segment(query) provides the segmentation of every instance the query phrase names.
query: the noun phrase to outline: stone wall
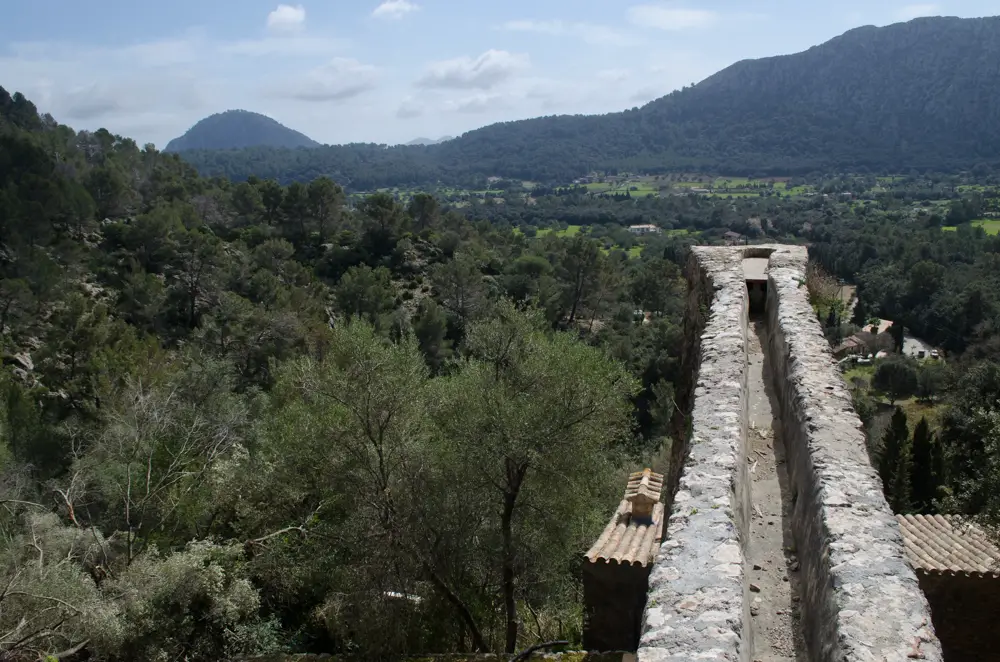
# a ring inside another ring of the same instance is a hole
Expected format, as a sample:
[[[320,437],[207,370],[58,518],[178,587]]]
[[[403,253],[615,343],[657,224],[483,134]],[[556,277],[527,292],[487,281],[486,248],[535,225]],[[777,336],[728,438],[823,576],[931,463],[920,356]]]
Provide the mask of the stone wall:
[[[700,659],[748,660],[751,647],[740,642],[748,633],[749,612],[741,540],[746,538],[749,506],[745,442],[747,421],[747,294],[742,275],[741,253],[713,253],[697,248],[687,271],[691,288],[685,332],[688,345],[685,353],[687,373],[692,376],[688,409],[683,399],[679,404],[689,419],[690,438],[683,444],[675,443],[670,477],[677,475],[675,498],[666,501],[672,513],[667,524],[667,536],[658,553],[651,575],[638,657],[642,662],[685,661]]]
[[[777,247],[770,259],[767,309],[770,339],[769,353],[778,397],[793,499],[792,528],[802,569],[802,620],[810,661],[827,662],[941,660],[941,648],[932,628],[928,604],[905,557],[899,526],[884,498],[881,483],[868,458],[862,424],[853,409],[851,398],[809,300],[805,284],[807,257],[805,248]]]
[[[918,576],[920,584],[931,606],[934,628],[940,639],[946,661],[953,661],[994,659],[1000,650],[1000,628],[996,627],[1000,619],[1000,578],[989,576],[967,576],[959,574],[929,574],[921,572]]]
[[[635,662],[634,654],[625,652],[597,653],[582,651],[571,651],[559,653],[539,652],[532,653],[524,662]],[[360,662],[365,659],[360,656],[339,656],[324,654],[278,654],[250,657],[232,658],[224,662]],[[408,656],[401,658],[401,662],[508,662],[511,656],[487,654],[447,655]]]
[[[770,332],[768,352],[776,382],[793,491],[792,527],[802,570],[802,612],[809,660],[816,662],[899,662],[912,659],[941,661],[941,649],[931,627],[928,605],[904,556],[899,528],[883,497],[880,482],[867,457],[861,424],[810,304],[805,286],[806,249],[773,245],[731,248],[695,247],[688,278],[692,289],[686,326],[687,355],[697,357],[689,401],[678,404],[689,416],[687,441],[673,448],[671,484],[677,493],[667,501],[671,514],[650,578],[638,659],[643,662],[705,659],[747,662],[753,649],[743,556],[751,505],[746,461],[747,391],[747,294],[742,265],[743,257],[770,257],[766,306]]]

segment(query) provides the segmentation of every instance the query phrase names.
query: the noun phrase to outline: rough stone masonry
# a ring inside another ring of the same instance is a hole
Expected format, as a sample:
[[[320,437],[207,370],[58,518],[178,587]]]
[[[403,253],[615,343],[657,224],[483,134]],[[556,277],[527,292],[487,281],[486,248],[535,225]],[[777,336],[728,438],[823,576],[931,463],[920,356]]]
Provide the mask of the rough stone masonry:
[[[863,429],[808,298],[805,282],[807,251],[802,247],[767,245],[763,246],[695,248],[687,273],[692,287],[688,316],[699,321],[688,326],[701,332],[690,341],[700,359],[690,400],[689,439],[672,458],[679,466],[665,538],[652,568],[638,656],[639,662],[710,660],[749,661],[752,648],[745,552],[752,503],[747,472],[747,347],[748,297],[742,260],[751,257],[769,257],[767,293],[768,347],[786,440],[793,505],[791,527],[802,569],[802,619],[808,660],[815,662],[902,662],[915,659],[940,662],[941,650],[931,624],[929,607],[904,556],[901,534],[866,454]]]

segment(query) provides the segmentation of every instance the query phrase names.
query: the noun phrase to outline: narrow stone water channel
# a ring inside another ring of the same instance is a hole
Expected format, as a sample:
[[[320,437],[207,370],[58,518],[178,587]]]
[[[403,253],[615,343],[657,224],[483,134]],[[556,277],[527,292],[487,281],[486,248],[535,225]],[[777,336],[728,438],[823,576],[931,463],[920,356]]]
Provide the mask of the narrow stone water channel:
[[[791,533],[791,507],[789,482],[780,425],[779,412],[768,359],[764,350],[767,342],[767,325],[762,315],[751,318],[748,333],[748,374],[749,408],[747,458],[751,489],[752,513],[746,560],[749,581],[753,635],[753,661],[758,662],[807,662],[800,624],[799,584],[800,580],[799,564]]]

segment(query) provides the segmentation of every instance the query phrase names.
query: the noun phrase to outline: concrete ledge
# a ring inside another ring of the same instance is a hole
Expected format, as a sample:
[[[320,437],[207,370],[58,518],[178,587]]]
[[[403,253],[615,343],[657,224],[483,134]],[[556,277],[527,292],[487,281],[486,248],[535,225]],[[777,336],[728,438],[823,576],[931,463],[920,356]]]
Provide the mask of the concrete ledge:
[[[704,660],[748,660],[750,647],[742,642],[748,617],[742,541],[746,535],[749,503],[745,449],[747,418],[747,295],[741,267],[742,253],[715,253],[696,248],[688,273],[692,288],[709,288],[712,292],[709,316],[700,339],[700,360],[691,415],[691,436],[667,528],[668,539],[661,545],[651,573],[638,659],[645,662]],[[702,297],[689,299],[697,306]],[[700,311],[688,310],[688,315],[698,315]]]

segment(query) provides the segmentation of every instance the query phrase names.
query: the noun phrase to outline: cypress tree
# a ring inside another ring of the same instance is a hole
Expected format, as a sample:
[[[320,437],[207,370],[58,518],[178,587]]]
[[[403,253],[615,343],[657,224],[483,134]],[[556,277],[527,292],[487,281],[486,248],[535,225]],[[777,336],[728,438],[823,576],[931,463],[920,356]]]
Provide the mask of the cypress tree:
[[[912,452],[911,502],[915,512],[929,514],[934,511],[933,500],[936,495],[939,482],[936,469],[935,447],[937,444],[927,422],[926,418],[921,418],[913,433]]]
[[[909,508],[910,484],[910,438],[906,414],[901,408],[896,407],[889,427],[883,437],[883,444],[878,470],[883,483],[883,488],[887,501],[896,513],[902,512]]]

